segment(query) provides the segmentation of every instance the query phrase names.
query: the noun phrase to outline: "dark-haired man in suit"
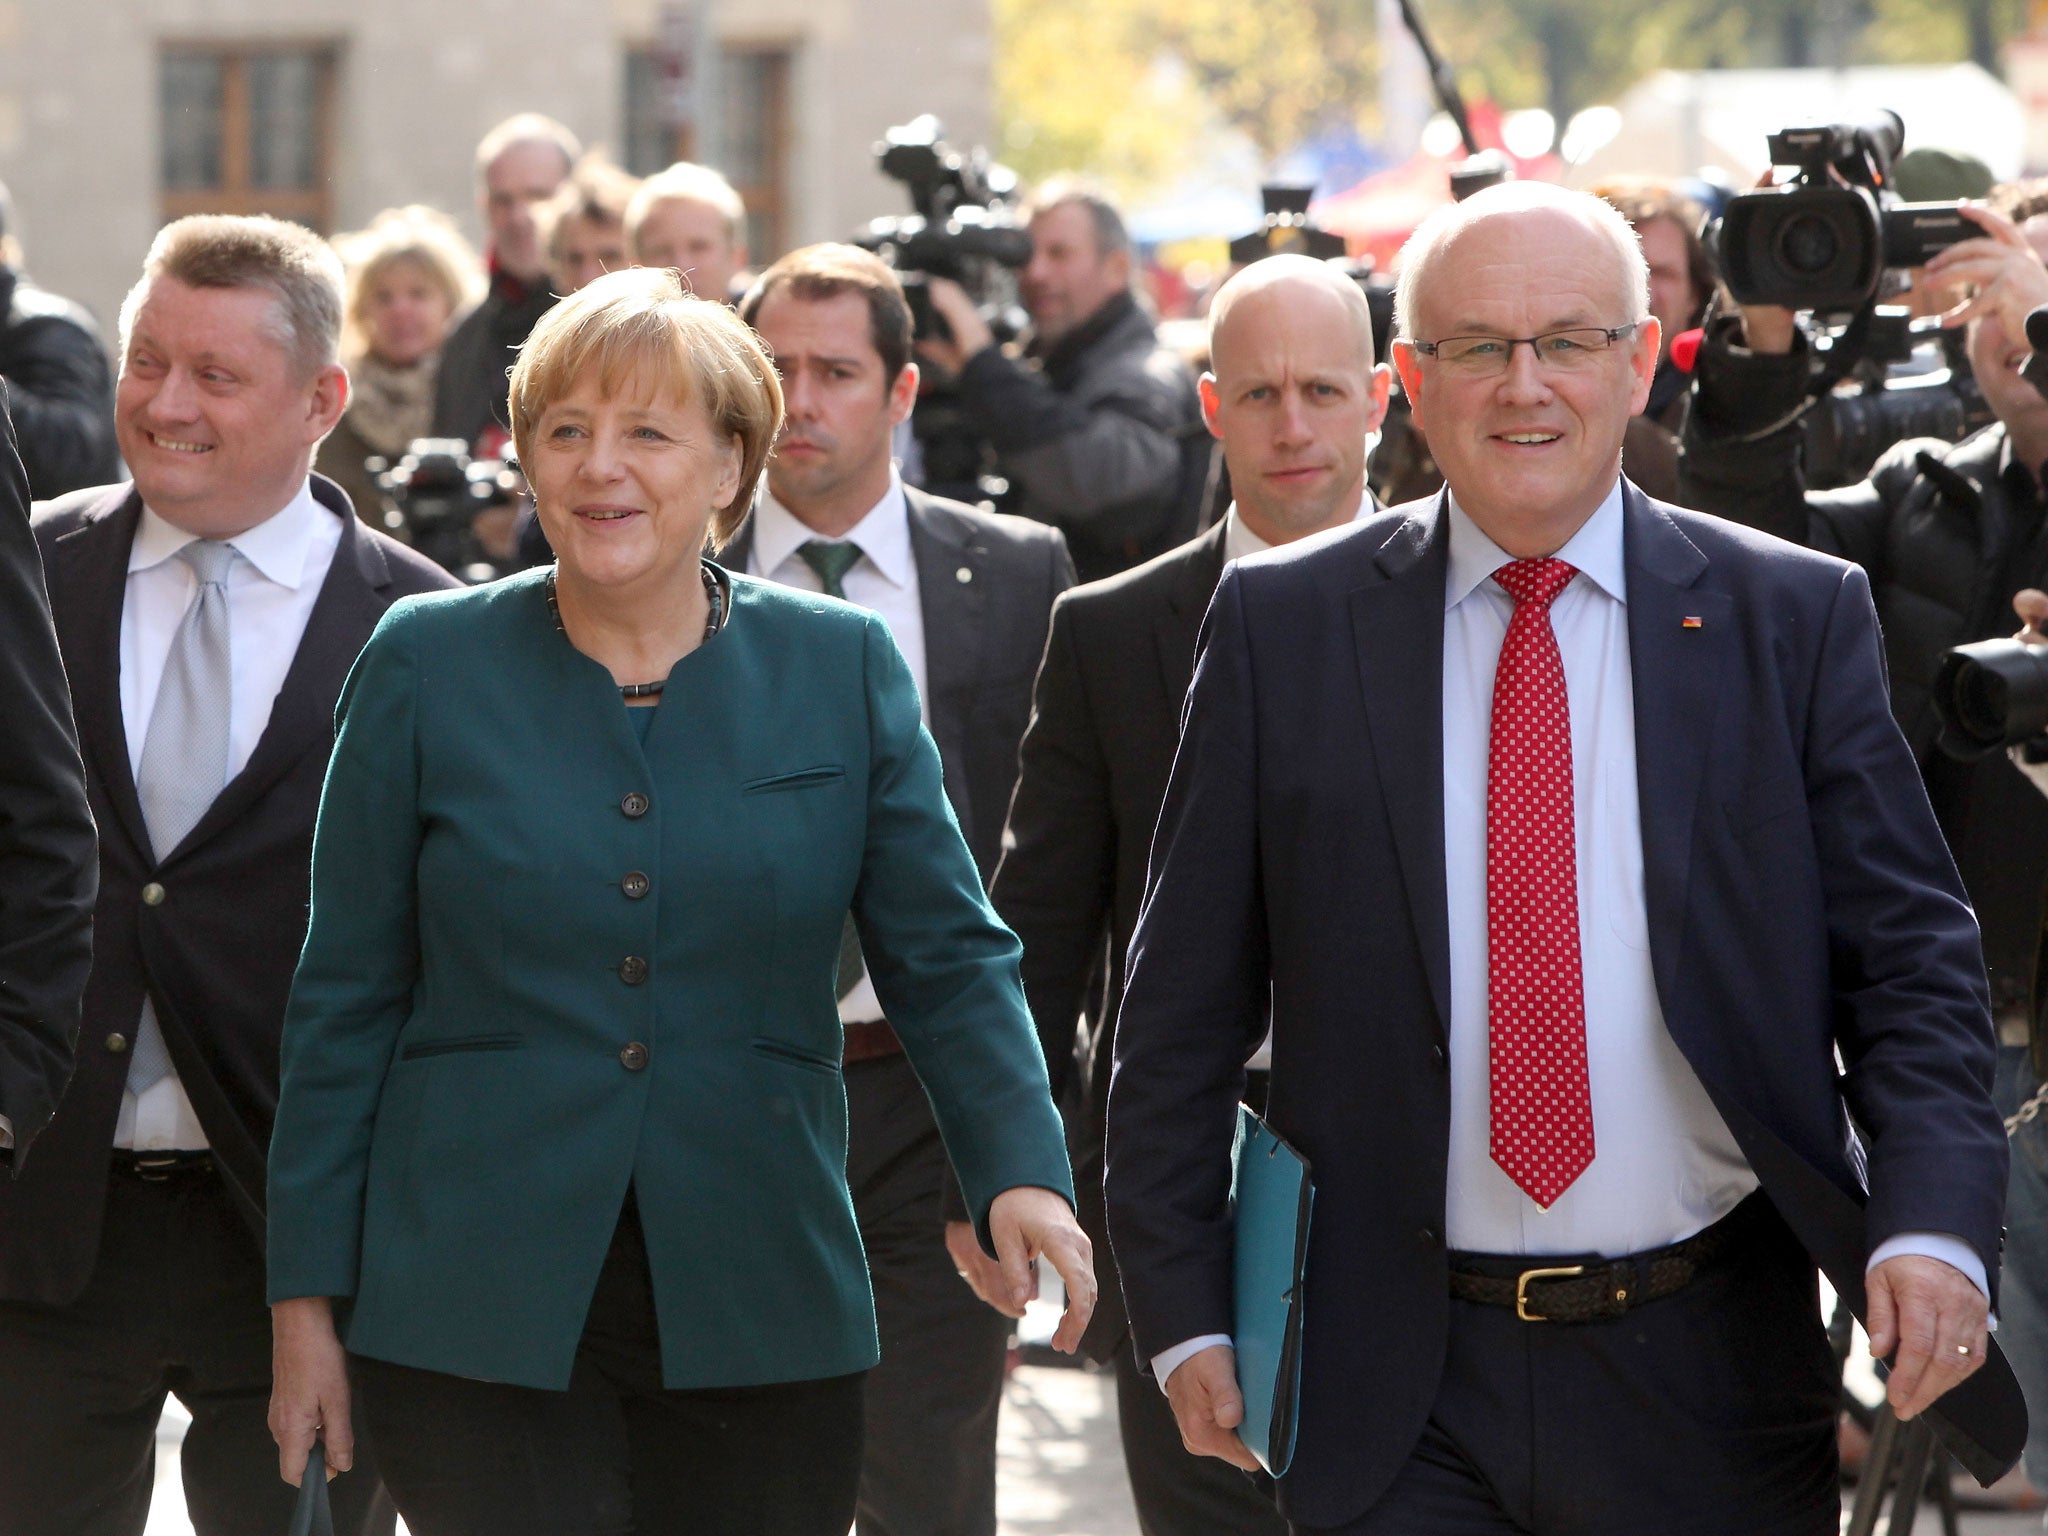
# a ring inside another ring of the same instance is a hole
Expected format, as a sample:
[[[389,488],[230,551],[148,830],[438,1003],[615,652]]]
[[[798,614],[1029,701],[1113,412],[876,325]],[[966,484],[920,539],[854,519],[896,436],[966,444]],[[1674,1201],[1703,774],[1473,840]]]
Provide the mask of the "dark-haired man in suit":
[[[1300,256],[1277,256],[1245,268],[1218,291],[1209,316],[1212,371],[1199,382],[1205,420],[1222,445],[1236,499],[1224,518],[1198,538],[1134,570],[1069,591],[1056,606],[992,899],[1024,944],[1023,977],[1059,1101],[1076,1068],[1076,1024],[1107,946],[1106,987],[1084,1044],[1082,1113],[1071,1137],[1081,1211],[1094,1239],[1102,1302],[1083,1344],[1095,1359],[1116,1364],[1122,1440],[1140,1522],[1148,1536],[1281,1530],[1271,1499],[1229,1466],[1187,1452],[1165,1399],[1134,1356],[1102,1218],[1100,1168],[1116,1013],[1127,947],[1137,918],[1151,836],[1172,764],[1201,620],[1226,561],[1349,523],[1371,507],[1364,479],[1367,445],[1386,409],[1390,373],[1374,359],[1370,316],[1359,285],[1332,266]]]
[[[1296,1530],[1374,1536],[1833,1534],[1838,1375],[1817,1314],[1816,1265],[1866,1321],[1901,1417],[1928,1412],[1975,1474],[1994,1478],[2018,1457],[2026,1410],[1985,1325],[1997,1278],[2007,1145],[1990,1093],[1994,1048],[1977,930],[1888,704],[1869,586],[1857,567],[1645,498],[1619,475],[1625,425],[1647,396],[1659,346],[1640,244],[1606,203],[1539,183],[1508,183],[1433,215],[1404,253],[1394,358],[1448,484],[1443,495],[1229,567],[1211,607],[1130,959],[1108,1115],[1107,1208],[1133,1330],[1192,1448],[1248,1466],[1232,1333],[1231,1133],[1247,1055],[1271,1020],[1268,1122],[1309,1159],[1317,1188],[1305,1281],[1298,1440],[1279,1503]]]
[[[341,684],[378,618],[400,596],[453,585],[444,572],[359,522],[339,489],[309,473],[313,452],[347,404],[347,377],[337,362],[342,273],[327,245],[300,227],[266,219],[199,217],[162,230],[123,309],[116,428],[134,482],[76,492],[35,513],[59,642],[72,685],[101,857],[95,941],[76,1070],[51,1126],[0,1203],[0,1524],[10,1536],[140,1536],[149,1514],[157,1420],[169,1391],[193,1414],[181,1457],[188,1507],[198,1534],[285,1529],[295,1494],[279,1480],[267,1426],[272,1329],[264,1300],[263,1198],[283,1014],[306,923],[311,838]],[[390,1531],[393,1515],[372,1470],[364,1463],[335,1484],[339,1528]]]
[[[718,558],[735,569],[846,599],[879,612],[908,661],[942,760],[946,791],[984,880],[993,872],[1051,606],[1074,576],[1061,534],[1025,519],[988,514],[904,487],[892,464],[891,439],[916,402],[918,368],[910,360],[912,317],[894,273],[870,253],[831,243],[794,252],[768,268],[741,302],[741,316],[757,329],[782,374],[787,417],[759,504]],[[995,1528],[995,1440],[1009,1322],[1024,1310],[974,1236],[927,1103],[850,941],[841,954],[839,1010],[846,1038],[850,1181],[874,1285],[882,1358],[866,1382],[866,1435],[857,1518],[860,1536],[991,1536]]]

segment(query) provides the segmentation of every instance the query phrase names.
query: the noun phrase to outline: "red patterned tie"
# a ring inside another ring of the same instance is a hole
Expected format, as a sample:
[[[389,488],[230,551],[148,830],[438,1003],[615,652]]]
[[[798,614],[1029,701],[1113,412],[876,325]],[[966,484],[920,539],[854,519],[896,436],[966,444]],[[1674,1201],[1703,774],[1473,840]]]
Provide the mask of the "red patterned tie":
[[[1491,1156],[1541,1208],[1549,1208],[1594,1158],[1594,1136],[1587,1065],[1577,886],[1571,733],[1565,678],[1549,606],[1577,572],[1557,559],[1532,559],[1504,565],[1492,577],[1516,602],[1499,657],[1493,700],[1488,783],[1487,872]]]

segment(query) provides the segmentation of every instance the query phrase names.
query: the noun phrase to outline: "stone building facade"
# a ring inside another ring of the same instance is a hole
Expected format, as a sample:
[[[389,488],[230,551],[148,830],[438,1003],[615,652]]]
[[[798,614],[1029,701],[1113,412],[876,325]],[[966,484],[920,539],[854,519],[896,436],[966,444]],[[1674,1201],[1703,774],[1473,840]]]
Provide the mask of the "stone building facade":
[[[278,212],[330,232],[358,227],[380,208],[419,201],[456,213],[479,242],[471,156],[476,139],[494,122],[521,109],[548,112],[639,171],[659,168],[682,147],[719,166],[751,196],[757,261],[794,245],[847,236],[874,216],[908,211],[902,191],[874,170],[870,148],[886,127],[932,111],[958,147],[986,141],[991,131],[990,0],[0,0],[0,177],[12,191],[28,268],[44,284],[88,304],[110,328],[153,232],[168,218],[198,210]]]

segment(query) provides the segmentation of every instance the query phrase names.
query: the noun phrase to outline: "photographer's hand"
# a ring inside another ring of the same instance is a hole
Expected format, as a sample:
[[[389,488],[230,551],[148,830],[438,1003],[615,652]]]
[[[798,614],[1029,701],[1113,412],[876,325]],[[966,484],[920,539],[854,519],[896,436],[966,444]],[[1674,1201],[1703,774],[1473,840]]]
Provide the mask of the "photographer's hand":
[[[1960,212],[1987,232],[1984,236],[1963,241],[1937,254],[1925,267],[1928,282],[1939,285],[1966,285],[1974,294],[1940,315],[1943,327],[1958,326],[1984,315],[1997,315],[2006,336],[2017,342],[2024,338],[2027,313],[2048,302],[2048,270],[2012,219],[1980,203],[1961,203]]]
[[[932,308],[951,331],[952,339],[927,338],[916,343],[915,351],[948,375],[957,375],[969,360],[994,342],[993,334],[971,298],[961,286],[948,279],[934,276],[927,278],[926,285]]]
[[[2028,587],[2016,593],[2012,601],[2015,612],[2022,621],[2024,627],[2013,638],[2030,645],[2048,645],[2048,592]]]

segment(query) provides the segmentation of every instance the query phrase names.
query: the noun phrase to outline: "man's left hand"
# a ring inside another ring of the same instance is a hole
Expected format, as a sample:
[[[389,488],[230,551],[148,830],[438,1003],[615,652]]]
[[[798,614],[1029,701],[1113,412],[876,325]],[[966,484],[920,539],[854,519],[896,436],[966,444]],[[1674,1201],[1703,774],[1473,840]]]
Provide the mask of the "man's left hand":
[[[1988,1345],[1988,1300],[1969,1277],[1944,1261],[1921,1255],[1901,1254],[1873,1268],[1867,1277],[1869,1350],[1874,1358],[1892,1357],[1886,1398],[1899,1420],[1910,1420],[1983,1365]]]
[[[995,342],[993,334],[971,298],[959,284],[948,279],[932,276],[926,279],[926,288],[933,310],[945,323],[951,334],[951,340],[932,336],[916,342],[916,352],[948,376],[957,376],[968,360]]]
[[[1964,217],[1977,224],[1986,233],[1953,245],[1935,255],[1924,268],[1928,282],[1936,286],[1966,286],[1972,295],[1939,316],[1943,327],[1958,326],[1987,313],[1997,315],[2007,337],[2015,344],[2024,343],[2026,315],[2048,301],[2048,271],[2016,224],[2004,215],[1982,204],[1966,203],[1959,208]]]
[[[979,1299],[1003,1315],[1015,1319],[1024,1317],[1025,1306],[1012,1300],[1000,1263],[983,1252],[970,1222],[947,1222],[945,1229],[946,1247],[960,1277]]]

